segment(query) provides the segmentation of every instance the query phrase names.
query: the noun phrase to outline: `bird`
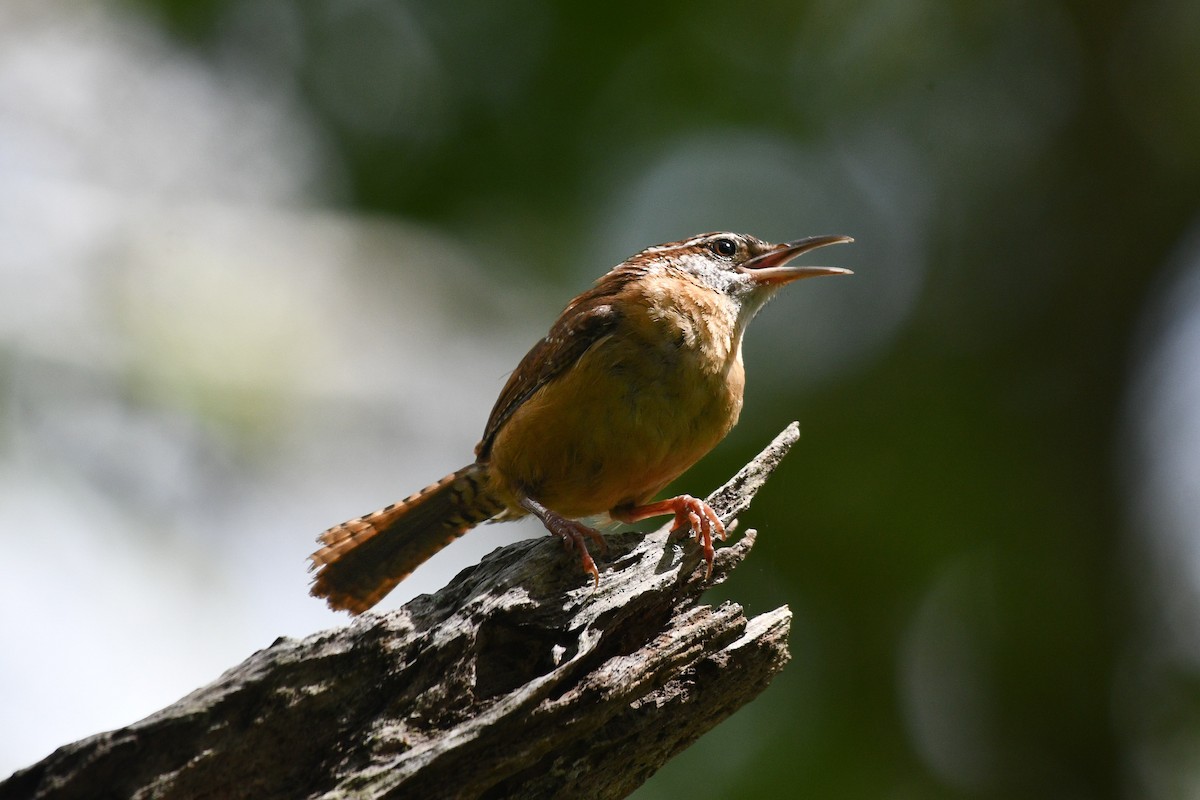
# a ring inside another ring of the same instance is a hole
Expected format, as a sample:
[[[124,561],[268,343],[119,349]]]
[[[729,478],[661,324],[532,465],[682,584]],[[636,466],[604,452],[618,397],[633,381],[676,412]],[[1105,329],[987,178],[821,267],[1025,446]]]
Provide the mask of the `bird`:
[[[311,595],[326,600],[330,608],[357,615],[370,609],[432,555],[478,524],[533,515],[579,555],[583,570],[598,585],[601,576],[587,545],[605,548],[603,535],[586,521],[599,517],[624,523],[673,514],[673,534],[696,537],[711,577],[714,538],[724,541],[726,529],[709,504],[688,494],[655,501],[657,495],[720,442],[736,424],[742,408],[745,379],[741,342],[749,321],[783,285],[808,277],[853,274],[841,267],[792,265],[792,259],[817,248],[854,241],[847,236],[821,234],[774,245],[744,233],[713,232],[647,248],[623,261],[572,300],[509,376],[487,420],[472,463],[396,503],[329,528],[318,537],[320,548],[310,556]]]

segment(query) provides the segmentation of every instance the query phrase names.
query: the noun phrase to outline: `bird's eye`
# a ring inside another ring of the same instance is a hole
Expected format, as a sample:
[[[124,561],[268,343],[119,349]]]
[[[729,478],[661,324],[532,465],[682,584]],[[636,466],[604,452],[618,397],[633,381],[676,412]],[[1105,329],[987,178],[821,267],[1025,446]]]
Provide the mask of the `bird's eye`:
[[[729,257],[735,254],[737,250],[737,244],[732,239],[726,238],[718,238],[711,244],[711,248],[714,253],[720,256]]]

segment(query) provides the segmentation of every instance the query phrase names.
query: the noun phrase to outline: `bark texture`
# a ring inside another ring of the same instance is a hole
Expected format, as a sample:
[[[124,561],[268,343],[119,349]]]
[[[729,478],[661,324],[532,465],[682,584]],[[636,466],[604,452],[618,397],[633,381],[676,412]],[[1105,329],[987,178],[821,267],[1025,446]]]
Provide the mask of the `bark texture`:
[[[702,605],[699,597],[744,559],[755,542],[754,530],[718,550],[709,582],[695,541],[672,541],[665,530],[609,535],[598,589],[551,537],[524,541],[497,550],[433,595],[422,595],[395,612],[365,615],[349,625],[297,640],[282,638],[207,685],[138,723],[67,745],[0,784],[0,800],[11,798],[621,798],[630,793],[673,756],[762,691],[786,663],[790,612],[785,606],[748,620],[738,604]],[[741,513],[799,435],[794,423],[708,500],[727,524]]]

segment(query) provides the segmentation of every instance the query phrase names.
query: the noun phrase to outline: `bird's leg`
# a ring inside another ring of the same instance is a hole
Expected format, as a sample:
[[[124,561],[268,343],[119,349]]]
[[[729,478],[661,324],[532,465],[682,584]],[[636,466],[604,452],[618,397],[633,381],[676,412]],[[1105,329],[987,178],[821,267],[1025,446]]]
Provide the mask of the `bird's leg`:
[[[599,572],[594,561],[587,548],[586,540],[590,539],[600,547],[601,552],[607,551],[607,544],[600,532],[576,520],[572,520],[554,512],[530,497],[522,497],[519,501],[521,507],[538,517],[549,531],[562,539],[566,548],[577,547],[580,553],[583,569],[593,577],[595,585],[599,586]]]
[[[706,580],[710,577],[715,553],[712,542],[713,537],[724,541],[727,535],[725,527],[714,510],[704,501],[688,495],[681,495],[676,497],[640,506],[620,507],[611,511],[609,516],[620,522],[631,523],[656,516],[674,514],[675,520],[670,532],[674,536],[684,535],[689,530],[695,534],[707,565]]]

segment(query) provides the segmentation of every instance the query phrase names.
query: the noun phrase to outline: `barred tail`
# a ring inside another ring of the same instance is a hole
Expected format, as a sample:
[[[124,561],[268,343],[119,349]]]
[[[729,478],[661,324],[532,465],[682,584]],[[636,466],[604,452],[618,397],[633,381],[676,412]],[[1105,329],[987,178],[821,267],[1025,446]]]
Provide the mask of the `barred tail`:
[[[310,556],[311,569],[318,569],[311,590],[312,596],[325,597],[331,608],[359,614],[376,604],[410,573],[441,549],[474,526],[495,516],[504,510],[504,505],[486,493],[488,465],[473,464],[451,474],[400,502],[330,528],[318,537],[322,547]]]

